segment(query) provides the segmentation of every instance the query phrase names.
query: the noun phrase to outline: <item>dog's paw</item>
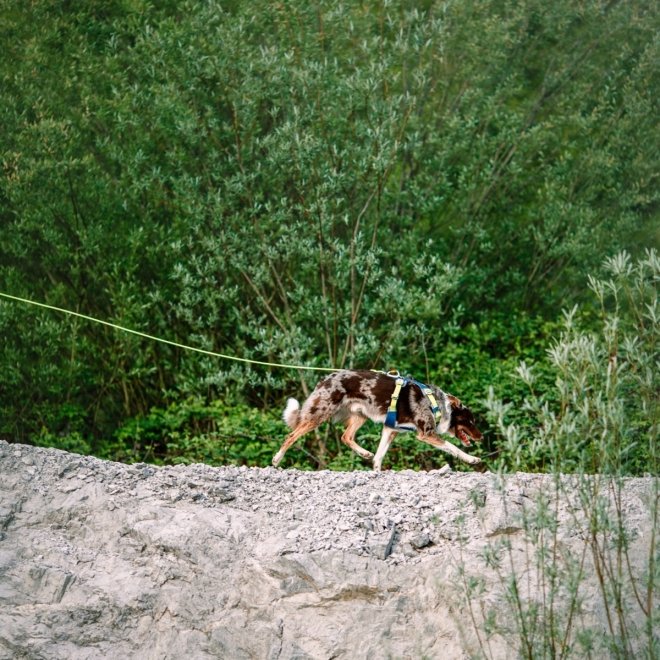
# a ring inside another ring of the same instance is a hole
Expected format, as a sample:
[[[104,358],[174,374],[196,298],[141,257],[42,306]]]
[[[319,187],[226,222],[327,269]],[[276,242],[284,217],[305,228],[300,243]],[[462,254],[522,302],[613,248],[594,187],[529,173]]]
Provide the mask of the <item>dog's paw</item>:
[[[488,464],[483,461],[477,457],[470,457],[475,460],[470,461],[470,464],[473,468],[475,472],[483,473],[488,471]]]
[[[368,451],[363,451],[365,452],[360,454],[360,455],[363,459],[371,461],[374,458],[374,454],[373,453]]]
[[[276,454],[273,458],[271,463],[273,467],[278,467],[279,463],[281,462],[282,458],[283,457],[278,454]]]

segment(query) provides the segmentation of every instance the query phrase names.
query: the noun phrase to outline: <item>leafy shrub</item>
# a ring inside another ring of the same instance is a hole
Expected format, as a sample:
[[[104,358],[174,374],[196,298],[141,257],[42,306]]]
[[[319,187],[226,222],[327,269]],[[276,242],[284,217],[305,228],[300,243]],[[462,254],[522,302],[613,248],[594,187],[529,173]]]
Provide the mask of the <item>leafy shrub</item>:
[[[515,328],[504,316],[553,319],[560,305],[584,298],[584,278],[604,256],[653,236],[657,193],[654,147],[658,9],[653,3],[500,2],[466,3],[383,3],[367,11],[362,2],[312,4],[240,0],[230,3],[110,3],[100,12],[94,3],[4,3],[0,31],[6,54],[0,62],[0,290],[82,312],[159,336],[244,357],[327,366],[397,366],[420,377],[454,375],[442,352],[469,359],[454,389],[468,401],[483,391],[478,372],[497,387],[502,378],[492,350],[471,334],[484,331],[492,314],[494,334]],[[98,452],[121,426],[188,398],[238,400],[263,410],[280,405],[284,393],[304,388],[298,375],[227,364],[96,326],[1,302],[0,435],[33,442],[44,427],[52,435],[80,432]],[[72,403],[84,411],[74,425],[60,417],[59,408]],[[453,323],[457,329],[453,338],[442,334]]]
[[[611,277],[606,280],[590,278],[590,288],[595,294],[600,306],[599,333],[579,328],[575,309],[565,313],[563,332],[549,349],[550,365],[555,377],[554,393],[549,396],[536,389],[535,371],[523,362],[517,369],[519,378],[529,389],[523,402],[506,403],[490,392],[487,407],[502,444],[501,468],[517,470],[539,469],[568,472],[578,471],[624,474],[658,473],[658,459],[658,316],[657,283],[660,270],[660,260],[656,251],[650,249],[645,257],[634,263],[626,252],[606,260],[605,266]],[[513,408],[521,406],[535,421],[524,425],[508,418]]]
[[[283,437],[284,424],[278,418],[255,409],[239,405],[229,406],[219,401],[213,401],[207,404],[197,399],[190,399],[181,403],[173,404],[166,409],[152,409],[148,415],[130,420],[116,433],[114,441],[104,447],[104,457],[130,462],[145,461],[170,464],[201,462],[218,465],[230,464],[241,465],[267,465],[279,447],[279,439]]]
[[[460,603],[469,613],[476,644],[482,657],[496,657],[494,641],[503,642],[523,658],[580,658],[601,655],[614,658],[657,657],[660,578],[657,547],[660,515],[660,485],[658,455],[658,341],[659,337],[657,285],[660,278],[660,256],[651,249],[636,262],[625,252],[605,260],[606,279],[589,278],[589,284],[600,308],[596,328],[581,326],[576,309],[565,313],[563,331],[548,349],[549,366],[555,377],[554,393],[538,389],[533,368],[523,362],[517,369],[519,379],[529,390],[524,400],[506,404],[491,391],[486,405],[502,446],[497,464],[503,515],[508,526],[520,534],[487,540],[482,555],[483,564],[497,575],[489,585],[475,567],[460,563],[456,583]],[[508,491],[512,470],[541,469],[552,473],[530,502],[511,504]],[[645,474],[648,478],[640,490],[649,533],[641,537],[628,519],[623,494],[628,475]],[[570,551],[562,542],[556,508],[557,501],[569,502],[570,529],[563,531],[583,541],[582,546]],[[511,421],[508,415],[521,404],[530,418]],[[492,607],[496,591],[508,607]],[[633,544],[638,545],[634,561],[631,549]]]
[[[92,444],[78,432],[71,432],[66,434],[54,435],[46,431],[44,431],[34,439],[34,444],[43,447],[51,447],[73,453],[84,455],[89,455],[92,451]]]
[[[657,548],[660,495],[660,481],[656,475],[628,493],[639,494],[644,504],[641,512],[649,533],[639,536],[637,522],[630,523],[626,503],[626,481],[619,475],[589,475],[584,473],[569,476],[556,474],[540,483],[537,490],[522,502],[511,502],[511,492],[520,492],[520,482],[512,475],[500,474],[497,481],[504,524],[511,534],[487,535],[478,564],[459,561],[455,582],[458,610],[470,614],[458,625],[471,628],[474,654],[485,658],[502,658],[504,649],[519,658],[582,658],[599,656],[624,660],[633,657],[656,658],[658,654],[657,622],[660,615],[660,577]],[[568,520],[559,521],[557,508],[560,501],[567,504]],[[464,543],[469,536],[459,533],[459,542]],[[564,534],[573,537],[570,543],[564,543]]]

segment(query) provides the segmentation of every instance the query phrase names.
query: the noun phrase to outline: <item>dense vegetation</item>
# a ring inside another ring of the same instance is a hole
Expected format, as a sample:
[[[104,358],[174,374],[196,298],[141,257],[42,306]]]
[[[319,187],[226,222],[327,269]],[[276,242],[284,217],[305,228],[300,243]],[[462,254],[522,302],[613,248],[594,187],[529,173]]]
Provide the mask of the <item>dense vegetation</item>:
[[[0,3],[3,57],[0,61],[0,291],[56,305],[168,339],[245,358],[326,367],[398,368],[454,392],[474,408],[487,432],[482,453],[508,469],[623,469],[626,473],[657,472],[657,253],[657,180],[658,5],[652,2],[462,0],[454,2],[156,2],[106,0],[81,3]],[[320,374],[250,366],[199,355],[38,308],[1,301],[0,438],[39,443],[125,460],[267,463],[287,431],[278,418],[286,395],[304,395]],[[327,429],[287,454],[287,465],[358,468],[363,462],[338,446],[336,429]],[[447,458],[402,437],[385,460],[394,467],[438,467]],[[377,427],[365,427],[362,436],[378,437]]]

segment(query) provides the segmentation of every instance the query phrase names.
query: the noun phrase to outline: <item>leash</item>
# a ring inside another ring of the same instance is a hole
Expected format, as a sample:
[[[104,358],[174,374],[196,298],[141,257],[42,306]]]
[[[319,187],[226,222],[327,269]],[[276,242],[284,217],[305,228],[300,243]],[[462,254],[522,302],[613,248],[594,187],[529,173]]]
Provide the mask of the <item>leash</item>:
[[[180,348],[220,358],[244,363],[271,367],[302,370],[309,370],[329,372],[340,371],[336,368],[319,367],[269,362],[238,357],[207,350],[158,337],[73,311],[0,292],[0,296],[14,301],[36,306],[76,317],[148,339]]]

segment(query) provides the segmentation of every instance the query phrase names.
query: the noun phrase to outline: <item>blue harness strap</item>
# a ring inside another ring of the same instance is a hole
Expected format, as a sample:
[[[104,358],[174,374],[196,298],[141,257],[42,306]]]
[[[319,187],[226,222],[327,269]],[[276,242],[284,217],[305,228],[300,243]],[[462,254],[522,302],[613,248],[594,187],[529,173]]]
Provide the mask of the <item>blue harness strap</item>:
[[[410,378],[410,382],[418,386],[424,395],[429,401],[434,418],[437,425],[442,417],[442,412],[438,404],[434,394],[432,390],[425,384]]]
[[[401,377],[398,372],[387,372],[387,375],[396,379],[395,386],[384,422],[384,425],[398,431],[416,431],[415,427],[397,424],[397,406],[402,388],[409,384],[413,384],[419,387],[424,396],[428,399],[436,424],[442,419],[442,412],[432,391],[427,385],[409,377]]]

